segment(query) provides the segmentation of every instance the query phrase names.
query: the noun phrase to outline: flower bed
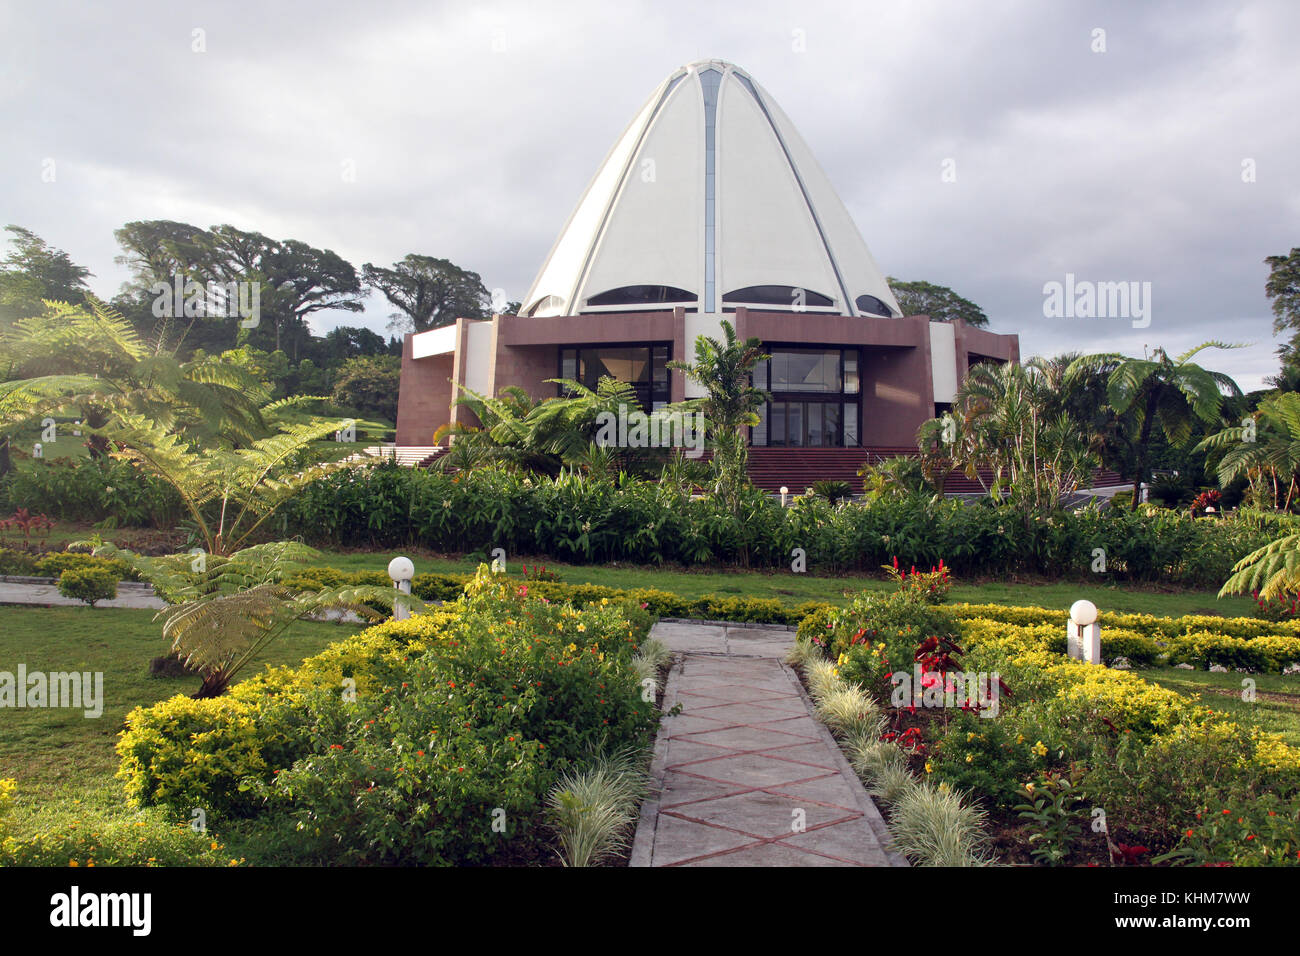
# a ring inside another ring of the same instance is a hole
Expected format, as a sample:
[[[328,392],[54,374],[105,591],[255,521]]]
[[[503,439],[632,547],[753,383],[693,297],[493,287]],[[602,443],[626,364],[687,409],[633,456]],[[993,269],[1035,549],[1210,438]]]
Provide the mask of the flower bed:
[[[955,793],[986,814],[987,829],[1002,861],[1076,864],[1173,862],[1300,865],[1300,753],[1275,735],[1248,728],[1129,672],[1088,664],[1064,656],[1063,614],[1034,608],[990,609],[1016,623],[976,616],[970,607],[938,608],[902,591],[892,595],[863,595],[845,609],[812,616],[800,630],[801,656],[835,662],[838,677],[870,694],[887,719],[880,736],[933,795],[911,795],[916,800],[935,802],[934,793]],[[1145,626],[1140,630],[1110,629],[1110,645],[1121,644],[1129,657],[1157,649],[1153,633],[1169,637],[1170,652],[1204,663],[1228,652],[1249,663],[1273,666],[1295,651],[1295,637],[1260,633],[1248,624],[1229,622],[1226,627],[1242,636],[1197,632],[1198,619],[1162,619],[1126,614]],[[890,761],[859,740],[862,765],[879,795],[905,792]],[[1001,692],[963,707],[942,701],[942,692],[972,674],[987,675]],[[912,672],[914,664],[922,667],[925,695],[899,697],[891,675]]]
[[[646,701],[635,656],[651,620],[638,606],[600,599],[581,608],[546,600],[481,568],[461,599],[435,612],[377,626],[336,644],[295,670],[277,669],[238,685],[226,697],[200,701],[179,697],[130,713],[120,745],[121,773],[133,803],[188,816],[198,807],[208,814],[209,827],[240,819],[271,834],[294,832],[294,862],[390,864],[457,864],[526,856],[544,840],[544,805],[548,790],[566,770],[580,767],[598,752],[647,744],[658,718],[653,699]]]

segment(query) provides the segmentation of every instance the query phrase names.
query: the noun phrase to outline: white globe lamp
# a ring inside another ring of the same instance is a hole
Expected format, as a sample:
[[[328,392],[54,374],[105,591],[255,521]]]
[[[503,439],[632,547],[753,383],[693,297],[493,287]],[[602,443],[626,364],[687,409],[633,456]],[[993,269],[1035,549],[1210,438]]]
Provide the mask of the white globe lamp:
[[[388,566],[388,573],[399,593],[398,597],[394,603],[394,612],[393,616],[395,620],[403,620],[410,617],[409,602],[402,597],[411,593],[411,581],[414,575],[414,566],[412,561],[404,556],[398,556],[391,560]]]
[[[1085,627],[1095,623],[1098,618],[1098,611],[1095,605],[1084,598],[1073,603],[1069,612],[1071,620],[1077,627]]]

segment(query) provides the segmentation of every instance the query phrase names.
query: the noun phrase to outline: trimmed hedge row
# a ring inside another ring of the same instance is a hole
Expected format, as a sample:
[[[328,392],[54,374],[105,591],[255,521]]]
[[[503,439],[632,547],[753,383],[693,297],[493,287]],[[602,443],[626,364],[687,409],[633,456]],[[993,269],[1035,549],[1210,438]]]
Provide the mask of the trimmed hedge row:
[[[1191,615],[1175,618],[1143,614],[1101,613],[1103,652],[1109,662],[1123,657],[1136,667],[1153,666],[1167,652],[1169,664],[1188,663],[1203,669],[1217,665],[1275,673],[1300,660],[1300,623]],[[621,589],[601,585],[554,582],[519,582],[529,593],[579,607],[604,600],[634,602],[656,617],[673,617],[798,626],[800,638],[820,635],[841,608],[825,602],[808,601],[789,607],[774,599],[705,595],[693,599],[651,588]],[[962,628],[976,637],[1010,626],[1026,630],[1042,647],[1061,654],[1066,651],[1065,612],[1031,606],[954,604],[943,607],[966,625],[978,623],[980,628]],[[385,586],[391,583],[384,572],[346,572],[326,567],[307,569],[284,580],[287,586],[307,590],[353,585]],[[472,574],[425,573],[412,579],[412,592],[425,601],[453,601],[461,595]]]
[[[621,589],[593,584],[572,584],[548,581],[521,581],[510,579],[526,589],[528,594],[540,596],[552,601],[571,603],[579,607],[605,600],[636,602],[656,617],[691,618],[752,623],[795,625],[814,612],[832,606],[823,602],[809,601],[788,607],[775,599],[706,595],[695,598],[687,598],[665,591],[649,588]],[[305,591],[353,585],[389,586],[391,581],[384,572],[346,572],[331,568],[311,568],[286,577],[283,584]],[[448,601],[457,599],[474,575],[462,574],[427,573],[414,576],[411,593],[425,601]]]
[[[1104,633],[1107,629],[1116,628],[1134,632],[1159,640],[1169,640],[1192,633],[1211,632],[1232,638],[1253,639],[1268,636],[1300,638],[1300,621],[1273,622],[1254,618],[1228,618],[1205,615],[1188,615],[1174,618],[1145,614],[1102,611],[1098,617]],[[979,618],[1017,625],[1051,624],[1063,626],[1069,618],[1067,612],[1034,606],[1008,606],[988,604],[955,604],[948,606],[956,616],[963,619]]]
[[[1189,664],[1201,670],[1217,665],[1233,670],[1280,673],[1288,667],[1300,664],[1300,638],[1268,635],[1259,638],[1245,639],[1216,633],[1198,632],[1161,640],[1139,632],[1118,628],[1102,627],[1101,646],[1103,657],[1108,664],[1122,657],[1135,667],[1149,667],[1160,663]],[[962,617],[962,635],[972,646],[1013,637],[1032,642],[1034,646],[1059,654],[1065,654],[1067,642],[1064,628],[1057,624],[1013,624],[993,619]]]
[[[66,571],[73,570],[81,571],[90,569],[111,571],[117,580],[135,579],[135,574],[126,562],[77,552],[50,552],[38,555],[23,551],[0,548],[0,575],[35,576],[58,578]]]
[[[642,563],[722,564],[755,567],[787,567],[793,547],[803,548],[810,567],[825,570],[874,569],[896,557],[905,566],[931,567],[941,559],[959,576],[1002,575],[1014,568],[1047,575],[1090,577],[1096,548],[1106,552],[1106,579],[1154,580],[1200,587],[1219,586],[1238,559],[1300,525],[1293,516],[1246,512],[1223,518],[1192,519],[1189,514],[1153,508],[1133,512],[1093,508],[1027,518],[1008,506],[925,496],[836,505],[816,496],[797,496],[789,507],[755,488],[744,493],[734,513],[707,496],[691,499],[669,483],[621,477],[614,482],[566,472],[553,480],[488,469],[453,475],[383,464],[327,475],[298,494],[277,515],[274,533],[280,537],[302,536],[308,543],[400,547],[417,543],[439,551],[485,554],[498,546],[513,554],[533,554],[576,563],[627,561]]]

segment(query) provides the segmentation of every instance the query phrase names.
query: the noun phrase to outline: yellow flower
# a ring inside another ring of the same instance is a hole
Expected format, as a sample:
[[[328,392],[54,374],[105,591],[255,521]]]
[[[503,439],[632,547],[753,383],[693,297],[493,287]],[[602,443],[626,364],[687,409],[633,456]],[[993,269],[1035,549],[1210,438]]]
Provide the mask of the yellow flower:
[[[969,732],[967,736],[968,742],[972,741],[977,735],[973,732]]]
[[[1035,789],[1034,783],[1030,782],[1025,785],[1026,792],[1033,793]]]
[[[1046,746],[1039,739],[1032,749],[1034,753],[1041,757],[1046,755],[1048,751]]]
[[[1017,743],[1023,743],[1025,739],[1024,735],[1022,734],[1018,734],[1017,739]]]
[[[575,643],[570,643],[566,649],[571,653],[577,652],[577,647]]]
[[[932,764],[928,760],[925,764],[925,773],[932,773]]]
[[[969,763],[973,762],[973,755],[969,754],[966,757],[966,762]]]
[[[585,632],[586,628],[585,629],[585,624],[578,624],[576,629],[580,632]]]

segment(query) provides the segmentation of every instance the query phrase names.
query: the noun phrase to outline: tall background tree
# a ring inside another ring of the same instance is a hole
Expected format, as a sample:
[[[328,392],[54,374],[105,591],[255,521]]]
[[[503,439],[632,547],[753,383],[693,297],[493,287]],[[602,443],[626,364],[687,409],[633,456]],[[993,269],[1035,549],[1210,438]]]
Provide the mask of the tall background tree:
[[[380,291],[398,311],[391,316],[390,330],[420,332],[450,324],[458,317],[485,318],[491,306],[489,294],[478,274],[461,268],[448,260],[417,254],[408,254],[390,269],[369,263],[363,266],[362,275],[367,285]]]
[[[1120,419],[1123,434],[1132,452],[1131,472],[1124,476],[1133,480],[1135,489],[1132,506],[1135,510],[1141,497],[1135,492],[1141,483],[1150,481],[1152,462],[1151,443],[1153,435],[1162,435],[1172,446],[1186,448],[1202,429],[1221,425],[1225,398],[1239,398],[1242,394],[1234,380],[1226,374],[1206,369],[1190,360],[1207,348],[1227,349],[1240,347],[1216,342],[1206,342],[1172,359],[1163,348],[1157,348],[1150,357],[1140,359],[1115,353],[1102,353],[1081,356],[1071,363],[1066,374],[1066,382],[1072,384],[1107,370],[1106,402]]]
[[[1274,317],[1274,333],[1281,335],[1289,334],[1290,338],[1279,347],[1278,351],[1283,360],[1283,375],[1286,376],[1288,368],[1295,369],[1300,366],[1300,247],[1294,247],[1287,256],[1278,255],[1266,257],[1265,262],[1271,269],[1265,287],[1266,296],[1271,300]],[[1296,377],[1293,370],[1291,376],[1292,380]]]
[[[5,231],[12,234],[9,240],[11,248],[0,264],[0,326],[42,312],[42,302],[46,300],[81,303],[89,289],[85,280],[93,275],[88,270],[75,264],[66,252],[52,247],[30,230],[14,225],[7,225]]]
[[[681,403],[686,411],[700,411],[706,420],[708,437],[712,448],[716,492],[734,510],[738,508],[740,491],[748,484],[747,466],[748,446],[744,429],[759,424],[758,408],[770,397],[768,393],[752,385],[752,371],[755,365],[771,357],[763,351],[761,341],[753,336],[741,343],[731,322],[723,320],[721,324],[724,336],[722,341],[702,335],[695,340],[695,362],[669,361],[666,367],[679,371],[704,389],[706,396]]]
[[[950,322],[956,319],[963,319],[967,324],[977,327],[988,326],[988,317],[979,306],[948,288],[923,281],[903,281],[888,276],[887,281],[905,315],[929,315],[932,320]]]

